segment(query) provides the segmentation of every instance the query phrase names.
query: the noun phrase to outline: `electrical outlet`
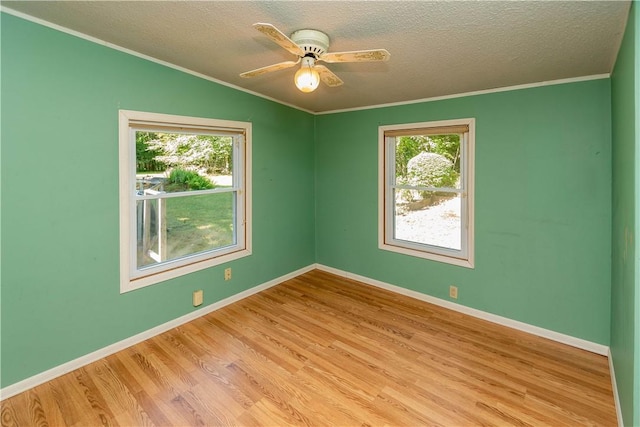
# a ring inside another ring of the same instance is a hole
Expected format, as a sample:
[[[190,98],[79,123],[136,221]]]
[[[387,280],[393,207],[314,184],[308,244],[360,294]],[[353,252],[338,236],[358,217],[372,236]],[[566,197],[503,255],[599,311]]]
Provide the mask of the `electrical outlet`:
[[[230,268],[226,268],[224,271],[224,280],[226,281],[231,280],[232,276],[232,269]]]
[[[458,297],[458,290],[457,286],[451,285],[449,291],[449,296],[454,299],[457,299]]]
[[[203,290],[198,290],[193,292],[193,306],[198,306],[202,304],[203,302]]]

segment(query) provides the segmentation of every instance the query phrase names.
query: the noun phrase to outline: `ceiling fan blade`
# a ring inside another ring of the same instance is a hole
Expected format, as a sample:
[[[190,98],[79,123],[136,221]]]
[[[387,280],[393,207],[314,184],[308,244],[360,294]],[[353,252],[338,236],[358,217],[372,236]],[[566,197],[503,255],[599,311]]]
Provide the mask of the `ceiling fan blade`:
[[[315,65],[314,68],[319,74],[321,81],[325,84],[330,87],[336,87],[342,85],[343,81],[336,75],[330,70],[326,67],[322,65]]]
[[[298,64],[300,60],[296,61],[288,61],[275,64],[263,67],[246,72],[240,74],[240,77],[249,78],[258,76],[263,74],[288,68],[292,67]]]
[[[329,63],[348,62],[359,62],[382,61],[387,61],[390,57],[390,53],[384,49],[374,49],[370,50],[353,51],[343,52],[329,52],[320,56],[319,60]]]
[[[255,23],[253,26],[276,43],[291,53],[298,56],[303,57],[305,54],[302,48],[301,48],[288,37],[274,26],[270,24],[266,23]]]

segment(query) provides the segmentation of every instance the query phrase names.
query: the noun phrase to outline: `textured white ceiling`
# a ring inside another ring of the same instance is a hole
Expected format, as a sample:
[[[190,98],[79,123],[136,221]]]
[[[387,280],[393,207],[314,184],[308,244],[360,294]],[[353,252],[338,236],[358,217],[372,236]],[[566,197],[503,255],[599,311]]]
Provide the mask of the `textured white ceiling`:
[[[4,10],[11,9],[243,88],[310,111],[320,112],[428,98],[523,84],[610,73],[618,51],[631,1],[620,1],[495,1],[489,2],[445,1],[276,1],[225,2],[91,1],[2,1]],[[251,79],[241,79],[238,74],[252,69],[295,58],[252,27],[255,22],[270,22],[288,35],[301,28],[319,29],[331,37],[330,52],[385,47],[392,55],[386,63],[327,64],[345,83],[333,89],[323,86],[311,94],[300,93],[293,84],[294,67]]]

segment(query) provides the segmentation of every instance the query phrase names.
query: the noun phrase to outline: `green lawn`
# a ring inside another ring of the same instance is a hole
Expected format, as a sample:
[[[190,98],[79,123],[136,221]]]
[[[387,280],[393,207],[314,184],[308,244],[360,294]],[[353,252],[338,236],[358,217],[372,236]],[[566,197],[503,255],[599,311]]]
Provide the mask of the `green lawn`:
[[[234,193],[224,193],[179,197],[165,199],[167,239],[167,260],[174,259],[187,255],[222,247],[233,244],[233,205]],[[142,246],[140,243],[138,254],[138,266],[152,265],[156,262],[142,252]],[[157,243],[157,239],[151,245],[152,249]]]

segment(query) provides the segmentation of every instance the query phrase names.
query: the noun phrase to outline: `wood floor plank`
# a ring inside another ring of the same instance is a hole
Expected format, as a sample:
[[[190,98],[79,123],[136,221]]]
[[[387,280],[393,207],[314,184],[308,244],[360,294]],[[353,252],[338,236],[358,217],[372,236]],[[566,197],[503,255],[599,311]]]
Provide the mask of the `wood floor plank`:
[[[21,411],[17,413],[12,413],[12,417],[14,417],[16,425],[27,423],[34,426],[40,426],[44,427],[49,425],[45,412],[42,406],[42,402],[39,394],[35,388],[23,394],[22,399],[19,400],[23,406],[27,408],[27,411]]]
[[[325,272],[314,270],[199,318],[11,398],[0,402],[2,426],[258,426],[380,426],[439,425],[446,426],[493,425],[536,426],[617,425],[607,358],[475,318]]]
[[[113,413],[98,389],[90,375],[85,368],[81,368],[75,371],[75,377],[78,384],[82,388],[86,401],[91,405],[92,411],[96,417],[100,419],[101,425],[106,426],[116,425],[111,421],[115,418]]]
[[[51,388],[54,399],[62,415],[66,425],[76,426],[89,425],[102,425],[99,413],[94,413],[90,404],[85,398],[83,391],[77,382],[75,377],[79,371],[86,368],[80,368],[79,370],[68,373],[56,379],[55,384],[51,383]],[[110,406],[112,414],[117,414],[119,410]],[[19,412],[24,412],[24,408]]]
[[[64,419],[54,396],[51,391],[51,386],[48,382],[32,389],[38,396],[40,400],[46,421],[46,425],[54,427],[53,426],[65,425]],[[26,392],[21,395],[30,400],[30,394]],[[26,401],[23,405],[29,405]]]
[[[141,408],[147,415],[151,423],[157,426],[164,426],[171,425],[172,423],[165,413],[158,405],[157,400],[150,396],[143,390],[140,391],[133,394],[133,395]]]
[[[121,425],[153,425],[149,418],[135,397],[122,381],[118,373],[111,368],[106,359],[102,359],[89,365],[84,369],[92,375],[98,392],[102,395],[105,401]],[[133,424],[128,420],[135,420],[135,424]]]
[[[11,401],[4,401],[0,410],[1,418],[0,417],[2,427],[15,427],[20,426],[21,422],[26,423],[26,420],[22,421],[18,420],[18,415],[14,409]],[[21,414],[26,414],[26,411],[23,413],[21,409]],[[23,425],[29,425],[27,424],[22,424]]]

